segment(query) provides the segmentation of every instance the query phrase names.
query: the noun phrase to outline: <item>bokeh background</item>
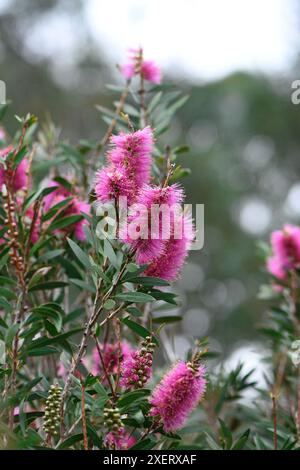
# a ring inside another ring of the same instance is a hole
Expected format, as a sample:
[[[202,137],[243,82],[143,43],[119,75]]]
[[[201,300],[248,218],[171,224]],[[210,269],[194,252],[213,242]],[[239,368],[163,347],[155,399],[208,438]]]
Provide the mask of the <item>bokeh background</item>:
[[[205,245],[202,251],[192,252],[181,281],[175,286],[183,301],[179,310],[185,317],[174,338],[175,354],[181,354],[190,346],[193,336],[210,335],[211,349],[220,351],[230,365],[244,359],[246,366],[259,368],[260,351],[264,346],[255,328],[261,320],[266,306],[257,299],[258,287],[265,277],[256,249],[257,239],[267,240],[271,229],[279,226],[285,221],[300,223],[300,107],[291,103],[292,81],[300,78],[299,44],[300,34],[300,6],[297,0],[114,0],[0,0],[0,79],[5,81],[12,109],[6,120],[7,129],[12,132],[16,126],[13,114],[23,115],[28,112],[36,114],[41,122],[50,116],[60,130],[60,137],[75,144],[80,138],[99,139],[103,134],[105,126],[94,104],[110,105],[112,97],[104,83],[121,81],[115,64],[124,60],[128,47],[143,46],[147,57],[158,61],[167,80],[174,82],[191,97],[178,114],[164,139],[165,143],[190,145],[190,152],[181,157],[183,166],[192,168],[191,175],[184,181],[189,203],[205,203]]]

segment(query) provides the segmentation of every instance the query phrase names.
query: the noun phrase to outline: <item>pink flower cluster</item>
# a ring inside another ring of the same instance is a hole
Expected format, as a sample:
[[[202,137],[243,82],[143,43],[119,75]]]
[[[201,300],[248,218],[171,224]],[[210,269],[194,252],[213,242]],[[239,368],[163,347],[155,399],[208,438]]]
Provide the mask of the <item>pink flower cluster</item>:
[[[28,177],[29,161],[25,156],[15,169],[13,173],[12,182],[11,181],[13,191],[18,191],[27,188],[28,184]],[[6,170],[2,164],[0,164],[0,189],[6,182]],[[8,146],[0,150],[0,157],[5,160],[9,153],[13,150],[13,146]]]
[[[267,268],[270,273],[281,281],[286,281],[288,272],[300,267],[300,227],[292,225],[285,225],[282,230],[274,231],[271,235],[272,256],[267,259]]]
[[[166,432],[172,432],[177,430],[182,427],[188,416],[193,409],[199,402],[203,396],[206,388],[205,367],[200,365],[195,369],[191,364],[180,361],[164,376],[162,380],[155,389],[149,401],[152,406],[150,411],[150,415],[157,417],[161,420],[163,427]]]
[[[149,181],[150,177],[151,163],[151,154],[153,147],[153,134],[150,127],[147,127],[142,130],[127,134],[123,132],[116,136],[112,136],[111,141],[113,146],[107,155],[108,165],[99,171],[96,175],[95,190],[97,198],[103,202],[114,200],[121,196],[127,197],[129,203],[132,203],[143,184]]]
[[[140,75],[146,80],[153,83],[158,84],[161,82],[161,71],[155,62],[148,60],[144,60],[143,55],[143,51],[140,47],[139,49],[129,49],[129,62],[121,66],[121,72],[127,80],[131,78],[136,75]]]
[[[136,442],[136,439],[132,436],[130,434],[126,433],[124,428],[120,428],[118,432],[119,433],[110,432],[107,434],[104,440],[104,445],[110,449],[115,450],[127,450],[131,448]]]
[[[113,148],[109,151],[107,157],[109,165],[96,173],[95,192],[99,202],[117,201],[120,196],[126,197],[130,205],[129,213],[125,227],[121,224],[119,236],[125,243],[129,244],[136,255],[136,261],[140,264],[148,264],[145,274],[171,281],[177,278],[181,268],[184,263],[195,235],[191,216],[183,213],[180,206],[184,197],[183,190],[176,184],[162,187],[150,185],[151,155],[153,144],[153,133],[149,126],[142,130],[127,134],[123,133],[112,137]],[[156,221],[153,225],[153,210],[157,213]]]
[[[75,197],[73,193],[64,186],[58,182],[54,181],[50,181],[47,187],[58,187],[56,189],[46,196],[45,196],[44,200],[43,211],[44,213],[48,211],[57,204],[63,201],[67,198],[72,198],[68,204],[62,208],[62,210],[64,217],[75,215],[90,214],[90,207],[88,203],[81,201]],[[76,222],[72,225],[67,227],[67,229],[61,229],[56,232],[60,233],[64,233],[74,230],[74,234],[77,239],[84,242],[85,238],[84,226],[89,223],[84,217],[80,221]],[[57,216],[57,213],[54,215]]]

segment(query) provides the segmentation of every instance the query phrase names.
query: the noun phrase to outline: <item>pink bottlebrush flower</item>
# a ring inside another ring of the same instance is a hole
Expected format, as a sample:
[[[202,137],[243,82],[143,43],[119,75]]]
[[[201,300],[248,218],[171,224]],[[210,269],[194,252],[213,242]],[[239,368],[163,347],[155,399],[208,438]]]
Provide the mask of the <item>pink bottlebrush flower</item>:
[[[127,230],[121,231],[121,237],[126,243],[130,244],[136,252],[136,261],[140,264],[148,263],[161,254],[165,246],[165,241],[171,237],[171,228],[175,214],[180,210],[179,204],[183,198],[183,190],[176,184],[162,188],[158,186],[152,186],[145,184],[142,188],[137,197],[136,202],[130,209],[127,224]]]
[[[111,137],[111,143],[115,146],[108,152],[107,156],[108,160],[118,167],[121,167],[125,169],[135,187],[136,190],[142,187],[143,183],[148,183],[150,178],[151,164],[151,155],[153,148],[153,130],[148,126],[143,129],[132,133],[128,133],[122,132],[119,134]]]
[[[195,408],[203,396],[206,388],[205,367],[201,365],[195,369],[190,364],[180,361],[166,374],[156,388],[155,388],[149,401],[152,406],[150,415],[159,417],[162,421],[163,427],[166,432],[173,432],[181,428],[186,420],[191,411]]]
[[[129,49],[129,63],[123,64],[120,68],[122,74],[127,80],[131,78],[136,75],[141,75],[144,79],[153,83],[157,84],[161,83],[161,71],[157,64],[153,61],[148,60],[144,60],[142,47],[137,49]]]
[[[136,442],[136,439],[132,436],[130,434],[126,433],[124,428],[120,428],[118,432],[119,433],[110,432],[107,434],[104,440],[104,445],[110,449],[115,450],[127,450],[131,448]]]
[[[300,227],[289,225],[285,225],[283,230],[274,231],[271,235],[271,242],[273,254],[267,260],[266,266],[268,271],[274,276],[283,281],[286,280],[288,271],[299,268],[300,266]]]
[[[267,259],[267,269],[269,273],[270,273],[277,278],[283,281],[286,279],[286,272],[279,258],[275,256],[273,256]]]
[[[130,203],[132,201],[133,193],[134,188],[133,187],[130,179],[127,172],[124,168],[111,165],[111,166],[103,168],[96,173],[96,177],[95,192],[98,199],[102,202],[115,201],[119,196],[127,197]]]
[[[122,365],[121,370],[121,376],[120,385],[127,389],[133,389],[142,388],[151,377],[152,375],[152,371],[153,353],[156,345],[152,342],[152,338],[148,336],[145,341],[143,341],[141,348],[131,353],[130,357],[125,360]]]
[[[12,186],[13,190],[17,191],[21,189],[25,189],[28,185],[29,178],[28,177],[29,160],[25,157],[14,170]],[[13,150],[13,146],[9,146],[0,150],[0,157],[5,159],[9,153]],[[6,170],[0,163],[0,188],[5,182],[5,174]]]
[[[143,75],[144,79],[151,82],[155,84],[160,84],[161,82],[161,71],[160,69],[155,62],[146,60],[148,61],[143,61],[141,65],[141,74]]]
[[[296,267],[300,264],[300,227],[295,226],[291,225],[285,225],[282,231],[278,230],[273,232],[271,236],[271,242],[273,250],[274,255],[278,258],[282,265],[286,269],[292,269]]]
[[[119,359],[121,364],[130,357],[133,351],[130,345],[127,342],[123,341],[121,343],[121,351],[119,351],[119,347],[118,343],[107,343],[104,345],[100,345],[103,358],[104,366],[109,375],[118,373],[118,356],[121,352],[121,354]],[[104,374],[103,368],[100,360],[99,355],[97,348],[93,348],[93,364],[92,373],[95,375]]]
[[[181,269],[184,264],[193,240],[194,240],[195,234],[192,220],[190,216],[183,215],[177,216],[174,222],[173,233],[169,240],[165,240],[165,245],[162,253],[154,259],[146,269],[144,273],[148,276],[156,277],[164,279],[167,281],[172,281],[178,278]]]

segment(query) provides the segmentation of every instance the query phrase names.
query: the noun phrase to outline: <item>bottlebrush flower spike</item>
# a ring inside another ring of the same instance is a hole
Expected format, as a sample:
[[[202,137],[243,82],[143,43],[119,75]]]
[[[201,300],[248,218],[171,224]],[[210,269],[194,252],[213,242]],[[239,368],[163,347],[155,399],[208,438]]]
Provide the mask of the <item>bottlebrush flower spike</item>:
[[[135,389],[142,388],[150,378],[152,374],[153,353],[156,346],[152,341],[152,337],[148,336],[144,342],[142,342],[142,348],[136,351],[132,352],[130,357],[123,362],[121,370],[121,376],[120,385],[127,389]]]
[[[183,199],[183,190],[176,184],[162,188],[162,187],[145,184],[139,193],[135,202],[129,212],[127,227],[127,231],[121,230],[120,237],[136,251],[136,261],[140,264],[148,263],[161,254],[165,246],[165,241],[171,237],[171,228],[175,214],[180,210],[179,204]]]
[[[300,227],[289,225],[285,225],[283,230],[274,231],[271,235],[271,242],[273,254],[267,261],[267,270],[273,275],[279,279],[284,280],[286,279],[286,275],[289,270],[296,269],[300,266]]]
[[[12,187],[13,191],[18,191],[18,190],[27,188],[29,180],[28,178],[29,160],[25,157],[19,164],[12,173]],[[0,163],[0,187],[5,184],[7,170]],[[9,146],[0,150],[0,157],[5,159],[9,153],[13,150],[13,146]],[[9,178],[11,177],[7,174]]]
[[[128,80],[129,79],[136,75],[141,75],[144,79],[153,83],[157,84],[161,83],[161,71],[157,64],[153,61],[148,60],[144,60],[143,56],[143,52],[142,47],[138,49],[130,49],[129,54],[129,63],[124,64],[120,67],[122,75]]]
[[[185,261],[192,242],[194,240],[195,234],[192,220],[190,216],[182,214],[175,218],[173,229],[170,239],[165,241],[163,252],[153,260],[146,269],[144,273],[148,276],[156,277],[170,281],[176,280]]]
[[[148,183],[150,178],[151,164],[152,163],[151,156],[153,148],[153,130],[148,126],[143,129],[130,133],[121,132],[119,135],[115,135],[111,137],[111,143],[115,146],[108,152],[107,156],[108,160],[118,167],[126,169],[132,182],[136,184],[138,189],[141,188],[144,183]]]
[[[133,194],[133,189],[128,173],[124,168],[111,165],[100,170],[96,173],[95,188],[95,192],[98,199],[102,202],[115,201],[118,197],[123,196],[127,197],[129,202],[132,200]]]
[[[172,432],[181,428],[192,410],[196,406],[203,396],[206,388],[205,369],[204,365],[195,365],[192,363],[187,363],[180,361],[165,375],[154,391],[149,401],[152,406],[150,413],[151,416],[159,417],[166,432]]]
[[[121,343],[121,351],[119,351],[119,347],[118,343],[107,343],[104,345],[100,345],[101,350],[103,358],[104,366],[106,370],[109,375],[118,373],[118,363],[122,364],[122,363],[130,358],[133,350],[127,342],[123,341]],[[94,375],[105,374],[100,360],[99,355],[97,348],[93,348],[93,365],[92,372]]]
[[[144,184],[149,182],[151,169],[151,154],[153,147],[153,134],[150,126],[132,133],[122,133],[111,137],[111,141],[113,148],[107,153],[107,159],[110,165],[101,169],[96,175],[95,188],[95,192],[98,199],[102,202],[106,202],[114,200],[120,196],[124,196],[128,198],[128,203],[131,204],[134,200],[139,190]]]
[[[124,428],[121,428],[118,433],[115,433],[111,432],[107,434],[104,440],[104,445],[108,448],[112,450],[127,450],[131,448],[136,442],[136,439],[132,436],[130,434],[126,433]]]

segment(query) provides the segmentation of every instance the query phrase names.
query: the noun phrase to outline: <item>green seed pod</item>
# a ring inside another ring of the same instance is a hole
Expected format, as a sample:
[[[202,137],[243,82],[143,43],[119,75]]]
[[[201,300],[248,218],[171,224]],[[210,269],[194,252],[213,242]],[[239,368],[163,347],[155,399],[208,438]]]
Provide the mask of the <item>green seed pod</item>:
[[[56,384],[54,384],[50,387],[48,396],[46,402],[44,417],[44,432],[47,434],[54,435],[58,435],[58,429],[60,421],[61,392],[62,390],[60,386]]]

